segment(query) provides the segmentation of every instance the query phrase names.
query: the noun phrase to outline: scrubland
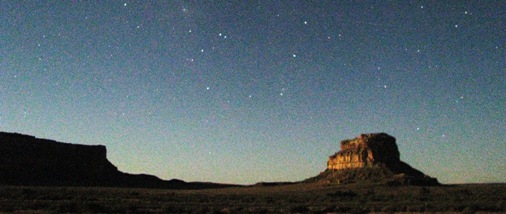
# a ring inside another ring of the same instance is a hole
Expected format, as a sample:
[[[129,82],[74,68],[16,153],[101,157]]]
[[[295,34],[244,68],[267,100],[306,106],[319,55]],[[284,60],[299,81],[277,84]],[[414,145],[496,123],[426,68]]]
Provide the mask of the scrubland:
[[[44,213],[48,212],[61,213],[356,213],[379,212],[459,212],[464,213],[489,212],[506,213],[506,184],[473,184],[434,186],[430,187],[412,186],[393,186],[373,184],[342,184],[300,183],[287,185],[239,187],[220,189],[190,190],[130,189],[131,188],[77,187],[32,187],[0,186],[0,212]]]

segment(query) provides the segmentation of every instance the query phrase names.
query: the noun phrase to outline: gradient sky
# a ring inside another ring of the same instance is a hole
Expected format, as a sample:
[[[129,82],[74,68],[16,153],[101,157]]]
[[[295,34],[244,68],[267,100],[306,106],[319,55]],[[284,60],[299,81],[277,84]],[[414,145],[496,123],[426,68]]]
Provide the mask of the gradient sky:
[[[316,175],[325,169],[328,157],[338,151],[341,140],[353,138],[361,133],[384,132],[396,137],[402,160],[444,183],[481,182],[506,182],[506,3],[501,1],[171,1],[17,1],[0,0],[0,131],[28,134],[70,143],[107,145],[109,160],[124,172],[153,174],[164,179],[248,184],[264,181],[297,181]]]

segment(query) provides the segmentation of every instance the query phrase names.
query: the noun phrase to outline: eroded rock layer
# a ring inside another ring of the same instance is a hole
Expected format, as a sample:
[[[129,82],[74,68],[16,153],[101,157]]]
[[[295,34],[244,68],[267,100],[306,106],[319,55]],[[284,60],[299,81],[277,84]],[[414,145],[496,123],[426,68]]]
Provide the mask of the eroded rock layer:
[[[327,163],[327,169],[334,170],[361,168],[379,163],[387,163],[400,161],[400,156],[395,138],[385,133],[379,133],[377,134],[362,134],[358,137],[354,139],[341,141],[341,150],[330,157]]]
[[[353,139],[341,141],[341,150],[330,157],[327,162],[327,169],[319,175],[315,177],[305,180],[309,182],[320,181],[335,182],[339,183],[354,182],[360,180],[367,180],[377,182],[384,182],[415,185],[439,185],[437,179],[429,177],[420,171],[401,161],[395,138],[385,133],[373,133],[369,134],[362,134]]]

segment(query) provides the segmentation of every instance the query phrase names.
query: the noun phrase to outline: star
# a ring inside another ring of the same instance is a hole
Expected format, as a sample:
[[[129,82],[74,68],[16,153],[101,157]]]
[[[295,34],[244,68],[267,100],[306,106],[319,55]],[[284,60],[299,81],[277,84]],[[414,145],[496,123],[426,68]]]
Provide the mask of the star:
[[[117,134],[99,130],[108,126],[114,131],[142,128],[150,131],[148,137],[139,132],[130,132],[124,139],[146,139],[147,150],[157,151],[160,146],[178,148],[177,162],[189,161],[188,156],[195,153],[216,155],[245,146],[252,150],[231,154],[231,159],[222,159],[227,167],[241,155],[256,158],[250,151],[261,151],[258,157],[267,157],[269,162],[285,162],[269,156],[269,151],[257,149],[263,146],[281,145],[284,151],[294,151],[295,145],[329,142],[336,136],[345,138],[348,132],[358,133],[364,130],[372,130],[401,133],[399,141],[435,139],[427,144],[427,149],[438,149],[437,140],[464,147],[481,138],[479,142],[491,142],[505,138],[498,128],[490,130],[484,121],[493,121],[501,113],[503,84],[498,77],[503,77],[504,32],[501,28],[503,11],[494,4],[464,4],[452,9],[447,3],[438,1],[399,5],[388,1],[377,4],[342,4],[337,1],[329,1],[324,4],[282,1],[242,2],[236,6],[223,1],[159,3],[125,0],[121,1],[63,1],[57,3],[18,6],[14,1],[5,1],[5,17],[15,17],[5,23],[5,29],[11,36],[3,37],[11,54],[2,58],[0,73],[0,106],[3,129],[15,131],[47,133],[47,138],[62,129],[61,137],[86,141],[76,132],[93,133],[100,131],[101,136],[91,135],[90,142],[109,143],[113,146],[123,145]],[[180,176],[185,179],[194,180],[203,177],[176,167],[173,172],[159,175],[165,177]],[[373,110],[354,108],[366,99],[369,106],[380,106]],[[208,179],[216,180],[221,176],[235,183],[236,177],[217,173]],[[314,120],[294,126],[276,126],[280,124],[309,121],[311,114]],[[297,179],[281,172],[276,172],[277,179]],[[383,9],[394,7],[404,13],[383,13]],[[353,128],[341,129],[349,120],[357,123]],[[472,139],[463,143],[453,136],[461,136]],[[37,27],[24,28],[17,20]],[[417,149],[420,145],[409,145],[404,149]],[[55,11],[49,15],[32,11]],[[219,128],[200,127],[196,122]],[[36,123],[58,121],[48,126]],[[256,177],[239,182],[257,182]],[[256,130],[240,131],[250,125]],[[482,121],[475,121],[473,115],[480,115]],[[294,167],[294,174],[306,173]],[[480,165],[491,165],[486,161],[478,160]],[[253,163],[251,169],[258,170],[258,163]],[[104,7],[99,10],[89,11],[88,8]],[[23,35],[16,37],[19,29],[23,29]],[[320,145],[320,153],[329,151]],[[438,170],[444,171],[449,169],[439,165]],[[249,12],[238,8],[253,8]],[[39,108],[45,102],[48,108]],[[220,171],[214,165],[209,169]]]

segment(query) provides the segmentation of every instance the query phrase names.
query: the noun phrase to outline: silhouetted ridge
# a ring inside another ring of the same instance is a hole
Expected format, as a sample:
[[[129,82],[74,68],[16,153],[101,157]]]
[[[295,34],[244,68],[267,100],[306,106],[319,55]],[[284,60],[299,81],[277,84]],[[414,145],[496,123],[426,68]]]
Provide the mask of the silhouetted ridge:
[[[137,175],[120,172],[113,164],[108,161],[106,147],[101,145],[84,145],[64,143],[58,142],[53,140],[41,139],[32,136],[15,133],[10,133],[0,132],[0,184],[9,185],[65,186],[99,186],[122,187],[159,188],[182,189],[215,188],[229,187],[234,185],[215,184],[211,183],[193,182],[189,183],[175,179],[167,181],[161,179],[155,176],[143,174]]]

